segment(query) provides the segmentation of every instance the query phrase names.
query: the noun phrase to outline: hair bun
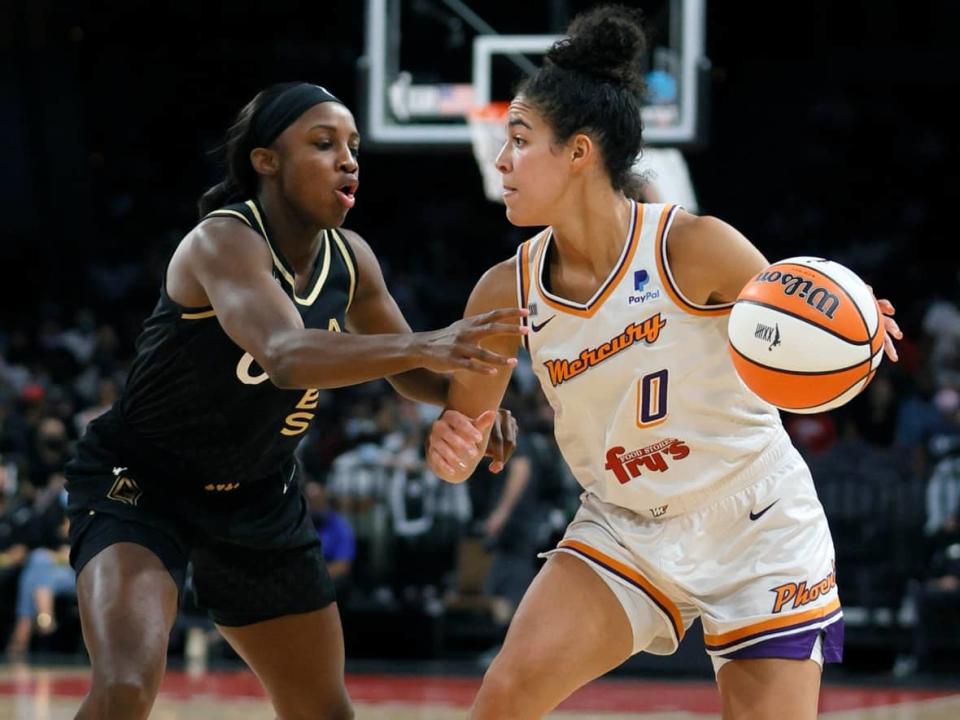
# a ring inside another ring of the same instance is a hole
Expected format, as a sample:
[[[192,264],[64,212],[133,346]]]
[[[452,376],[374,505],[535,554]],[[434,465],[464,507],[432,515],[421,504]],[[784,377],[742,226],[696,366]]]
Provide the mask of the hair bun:
[[[555,43],[547,54],[547,60],[560,68],[587,74],[623,85],[636,92],[643,93],[644,82],[640,66],[640,61],[647,48],[640,10],[620,5],[608,5],[595,8],[577,17],[568,28],[568,37]]]

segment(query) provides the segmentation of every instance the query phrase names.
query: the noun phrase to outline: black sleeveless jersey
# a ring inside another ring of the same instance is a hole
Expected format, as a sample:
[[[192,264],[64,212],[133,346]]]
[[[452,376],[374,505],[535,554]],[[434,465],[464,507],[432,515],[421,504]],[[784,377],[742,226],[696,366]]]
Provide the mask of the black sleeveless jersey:
[[[169,468],[151,468],[151,472],[189,474],[188,482],[202,484],[205,490],[233,490],[237,485],[280,472],[290,459],[313,418],[319,399],[319,390],[289,390],[277,388],[250,354],[234,343],[222,329],[211,307],[183,307],[171,300],[163,286],[158,303],[136,342],[136,355],[126,386],[113,410],[120,425],[134,442],[153,466],[159,458],[170,458]],[[341,332],[357,283],[356,261],[348,242],[336,230],[324,230],[316,263],[305,296],[295,294],[293,270],[271,240],[264,212],[253,200],[216,210],[206,217],[230,217],[249,226],[265,238],[273,259],[273,275],[298,310],[306,327]]]

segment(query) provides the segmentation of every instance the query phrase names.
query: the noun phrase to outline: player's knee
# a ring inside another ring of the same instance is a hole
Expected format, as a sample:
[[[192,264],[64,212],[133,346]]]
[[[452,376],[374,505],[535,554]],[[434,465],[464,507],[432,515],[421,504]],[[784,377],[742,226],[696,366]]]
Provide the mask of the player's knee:
[[[485,675],[471,715],[471,720],[501,720],[514,716],[518,710],[525,686],[524,674],[521,667],[511,667],[509,662],[508,661],[494,662]]]
[[[95,676],[90,691],[90,704],[101,710],[100,716],[120,720],[138,720],[148,716],[158,691],[162,673],[127,671],[120,673],[113,673],[106,675]]]
[[[306,704],[296,709],[287,709],[283,712],[278,714],[280,720],[354,720],[355,716],[350,700],[345,698],[333,702],[327,698],[321,702]]]

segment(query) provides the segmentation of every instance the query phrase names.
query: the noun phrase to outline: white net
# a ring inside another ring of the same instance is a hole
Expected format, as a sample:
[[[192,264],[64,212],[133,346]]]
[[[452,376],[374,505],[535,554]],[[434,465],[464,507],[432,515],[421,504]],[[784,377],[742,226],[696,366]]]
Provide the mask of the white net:
[[[471,138],[474,156],[483,176],[485,196],[493,202],[503,202],[501,177],[495,166],[495,160],[506,139],[505,121],[509,104],[505,102],[494,102],[486,105],[474,108],[468,114]]]

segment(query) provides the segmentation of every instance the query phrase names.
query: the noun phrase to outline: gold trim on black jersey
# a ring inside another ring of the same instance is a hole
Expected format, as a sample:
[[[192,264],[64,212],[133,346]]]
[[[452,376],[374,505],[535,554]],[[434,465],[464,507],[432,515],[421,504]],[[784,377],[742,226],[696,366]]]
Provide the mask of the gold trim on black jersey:
[[[335,230],[330,230],[333,237],[342,256],[350,277],[350,281],[348,301],[345,313],[348,312],[353,301],[356,287],[356,270],[351,256],[345,245],[346,239],[341,239],[340,233]]]
[[[216,313],[214,309],[204,311],[188,313],[182,313],[180,317],[185,320],[196,320],[208,318],[215,317]]]
[[[325,229],[323,233],[323,263],[321,271],[313,288],[306,298],[299,297],[296,293],[295,279],[283,264],[273,247],[268,235],[257,205],[251,199],[244,203],[251,209],[270,250],[275,266],[286,281],[290,284],[292,297],[296,303],[307,306],[312,305],[321,291],[329,272],[331,251],[330,246],[329,235]]]
[[[253,227],[250,221],[245,215],[238,211],[226,208],[222,208],[213,211],[204,216],[203,220],[216,217],[231,217],[238,218],[249,227]],[[198,320],[210,318],[216,316],[216,311],[212,309],[193,312],[185,312],[181,313],[180,318],[184,320]]]
[[[247,217],[241,213],[237,211],[229,209],[218,209],[210,213],[203,218],[204,220],[213,217],[228,216],[234,216],[240,219],[247,225],[252,228],[252,225]]]

